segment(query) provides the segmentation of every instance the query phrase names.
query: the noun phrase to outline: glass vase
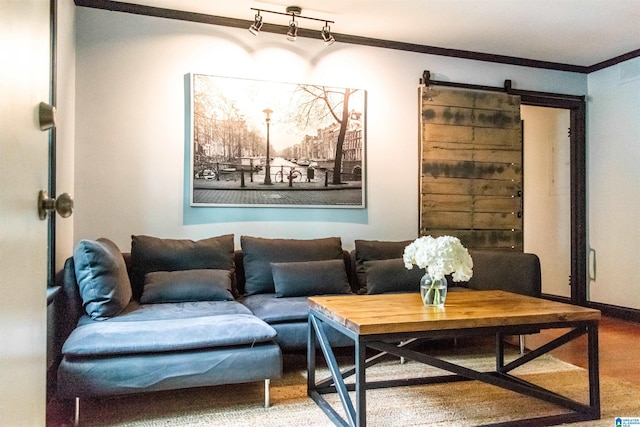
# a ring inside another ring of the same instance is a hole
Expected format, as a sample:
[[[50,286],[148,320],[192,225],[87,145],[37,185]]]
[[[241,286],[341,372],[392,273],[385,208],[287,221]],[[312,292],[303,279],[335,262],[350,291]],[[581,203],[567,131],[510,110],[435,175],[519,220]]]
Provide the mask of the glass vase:
[[[446,278],[444,278],[437,280],[433,280],[431,276],[427,273],[420,279],[420,292],[423,303],[426,306],[443,307],[445,303],[447,292],[447,288],[448,286]]]

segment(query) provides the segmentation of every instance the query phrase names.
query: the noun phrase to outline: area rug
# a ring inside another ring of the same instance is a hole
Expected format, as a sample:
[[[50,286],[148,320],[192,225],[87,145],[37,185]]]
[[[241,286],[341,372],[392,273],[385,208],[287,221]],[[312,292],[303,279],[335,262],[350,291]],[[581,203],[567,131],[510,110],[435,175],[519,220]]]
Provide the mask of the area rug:
[[[271,407],[263,408],[264,383],[241,384],[108,398],[82,400],[80,425],[95,426],[175,427],[182,426],[275,426],[333,426],[332,422],[306,394],[306,372],[303,355],[286,357],[283,378],[271,381]],[[367,390],[367,425],[372,426],[471,426],[558,414],[566,410],[538,400],[475,381],[455,383]],[[519,377],[584,403],[588,403],[588,378],[585,370],[566,363],[547,355],[512,372]],[[640,417],[640,385],[601,377],[601,394],[602,420],[572,424],[582,426],[615,426],[615,417]],[[399,378],[443,374],[439,370],[411,361],[401,364],[397,359],[386,361],[367,370],[367,379]],[[483,355],[449,355],[446,359],[473,369],[492,371],[495,359],[487,353]],[[336,408],[341,408],[337,396],[331,394],[329,398]]]

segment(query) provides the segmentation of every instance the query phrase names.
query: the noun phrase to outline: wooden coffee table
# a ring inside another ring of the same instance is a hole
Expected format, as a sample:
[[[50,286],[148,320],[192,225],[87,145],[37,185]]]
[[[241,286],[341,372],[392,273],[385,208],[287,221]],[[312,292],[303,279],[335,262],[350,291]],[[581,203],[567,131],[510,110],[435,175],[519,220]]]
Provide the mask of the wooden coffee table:
[[[309,297],[308,382],[308,394],[336,425],[364,427],[366,423],[366,390],[374,388],[470,380],[477,380],[540,399],[571,410],[564,414],[526,420],[529,425],[548,425],[596,419],[600,418],[598,343],[598,323],[601,315],[598,310],[514,294],[502,291],[449,292],[444,308],[425,307],[418,294],[350,295],[315,297]],[[584,334],[588,335],[588,348],[589,404],[580,403],[513,376],[510,371]],[[415,340],[439,338],[496,335],[496,370],[492,372],[480,372],[463,367],[412,349]],[[386,353],[424,363],[453,373],[445,376],[366,382],[366,368],[378,362]],[[569,332],[526,354],[507,364],[504,360],[504,336],[527,334],[550,328],[570,328]],[[326,334],[325,327],[330,327],[353,339],[355,347],[355,367],[341,371]],[[316,382],[316,341],[320,347],[326,360],[331,377]],[[323,395],[338,392],[346,417],[346,421],[327,401]],[[375,349],[381,353],[366,359],[366,349]],[[355,374],[355,384],[346,385],[344,379]],[[347,393],[355,389],[355,404]],[[522,425],[523,419],[511,424]]]

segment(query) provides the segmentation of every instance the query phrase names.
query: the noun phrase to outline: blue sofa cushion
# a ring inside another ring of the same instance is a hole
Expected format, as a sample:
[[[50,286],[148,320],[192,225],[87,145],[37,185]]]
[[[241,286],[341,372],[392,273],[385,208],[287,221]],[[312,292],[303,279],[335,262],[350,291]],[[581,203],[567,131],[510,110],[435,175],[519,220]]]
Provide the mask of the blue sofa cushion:
[[[241,236],[241,241],[245,278],[245,295],[275,292],[271,263],[279,263],[328,260],[335,259],[343,260],[343,251],[340,237],[305,240],[283,239],[270,239]]]
[[[207,301],[153,304],[141,304],[133,299],[126,308],[117,316],[109,319],[109,323],[118,322],[127,322],[156,320],[191,319],[189,318],[205,317],[213,315],[232,314],[252,314],[249,308],[236,301]],[[77,326],[96,323],[85,314],[77,321]]]
[[[84,308],[91,318],[97,320],[105,320],[118,314],[126,307],[132,296],[131,286],[125,262],[121,252],[116,244],[107,239],[101,238],[96,241],[83,239],[75,246],[73,255],[75,274]]]
[[[234,299],[231,290],[231,276],[229,270],[203,269],[180,271],[163,271],[147,273],[145,277],[145,282],[140,302],[144,304],[153,303],[185,302],[192,301],[214,301],[218,300],[229,301]]]
[[[388,241],[366,240],[355,240],[356,272],[359,286],[362,288],[367,288],[367,275],[365,269],[365,262],[370,261],[384,260],[398,258],[403,258],[404,248],[412,242],[411,240],[405,241]]]
[[[273,293],[269,294],[258,294],[245,297],[242,303],[250,309],[253,314],[262,320],[270,324],[290,322],[307,322],[309,309],[307,297],[300,297],[278,298]]]
[[[535,297],[541,297],[541,270],[540,261],[537,255],[530,253],[525,253],[517,251],[507,251],[474,249],[469,251],[474,263],[473,277],[467,282],[458,282],[456,286],[467,286],[472,289],[478,290],[497,289]]]
[[[419,292],[420,288],[420,280],[425,273],[425,269],[414,268],[410,270],[406,269],[402,258],[396,258],[384,260],[368,261],[364,262],[364,269],[366,274],[367,294],[374,294],[404,292]]]
[[[131,254],[133,295],[135,299],[139,300],[142,294],[145,275],[150,272],[161,271],[177,271],[197,269],[219,269],[231,271],[233,278],[234,266],[233,258],[234,246],[234,238],[233,234],[229,234],[196,241],[189,240],[165,239],[155,237],[138,235],[132,236]]]
[[[273,277],[275,289],[276,297],[290,297],[307,296],[331,294],[347,294],[351,292],[343,259],[337,260],[330,260],[303,262],[279,263],[271,263]]]
[[[170,352],[232,346],[247,345],[274,340],[277,332],[270,326],[251,314],[227,314],[194,318],[124,322],[112,322],[108,321],[85,324],[75,329],[64,344],[62,351],[65,356],[76,357],[94,357],[128,354]]]

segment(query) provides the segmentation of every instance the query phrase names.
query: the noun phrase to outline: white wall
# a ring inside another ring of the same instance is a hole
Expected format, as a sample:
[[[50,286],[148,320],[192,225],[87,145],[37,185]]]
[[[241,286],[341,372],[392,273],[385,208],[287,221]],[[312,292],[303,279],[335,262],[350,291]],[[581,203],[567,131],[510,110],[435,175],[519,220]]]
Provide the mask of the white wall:
[[[191,23],[84,8],[77,8],[75,193],[76,197],[75,239],[105,236],[112,239],[124,250],[130,249],[130,234],[147,234],[166,237],[195,239],[225,233],[271,237],[310,238],[334,235],[341,237],[345,248],[352,248],[354,239],[408,239],[416,237],[418,228],[418,81],[424,69],[430,70],[434,79],[497,86],[502,86],[505,79],[512,79],[515,88],[582,95],[586,93],[586,75],[488,63],[337,43],[327,48],[320,40],[300,39],[292,45],[283,35],[265,34],[255,37],[246,30]],[[361,88],[367,91],[367,210],[254,208],[208,208],[197,213],[198,220],[192,222],[190,209],[184,207],[185,75],[193,72],[213,75]]]
[[[589,246],[596,251],[596,280],[591,281],[589,291],[590,300],[616,305],[640,309],[640,216],[640,58],[636,58],[591,74],[588,78],[589,94],[587,122],[588,126],[588,218]],[[592,270],[595,263],[591,262]]]
[[[570,199],[570,140],[568,134],[570,123],[570,114],[568,110],[530,106],[522,106],[521,114],[524,124],[524,250],[538,255],[541,263],[542,279],[542,293],[566,297],[571,297],[571,288],[568,283],[571,272],[571,222]]]

